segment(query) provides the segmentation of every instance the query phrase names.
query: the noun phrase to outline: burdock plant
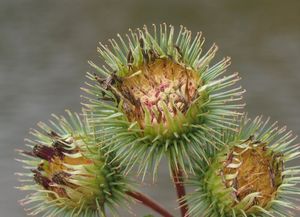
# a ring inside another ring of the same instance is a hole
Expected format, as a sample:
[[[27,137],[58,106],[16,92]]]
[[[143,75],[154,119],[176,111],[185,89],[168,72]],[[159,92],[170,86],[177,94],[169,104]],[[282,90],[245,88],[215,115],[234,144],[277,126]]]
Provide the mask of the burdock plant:
[[[298,196],[300,192],[297,186],[300,180],[299,172],[300,166],[291,166],[286,163],[296,159],[300,156],[299,144],[293,144],[296,137],[292,136],[291,131],[286,132],[286,127],[279,128],[275,123],[269,125],[269,120],[263,121],[261,117],[257,117],[252,121],[244,117],[240,123],[240,129],[236,132],[225,131],[220,137],[222,144],[216,144],[219,148],[219,150],[208,147],[206,150],[206,159],[195,159],[195,166],[196,173],[186,182],[197,189],[192,193],[186,197],[191,208],[188,213],[192,216],[213,216],[217,217],[226,216],[294,216],[290,209],[297,209],[297,205],[293,203],[299,200],[293,197]]]
[[[33,139],[26,139],[28,150],[17,150],[24,157],[18,160],[24,164],[29,171],[25,173],[17,173],[22,177],[20,182],[27,183],[18,188],[22,190],[34,191],[21,201],[29,215],[34,215],[42,213],[46,216],[103,216],[105,211],[105,206],[109,207],[113,212],[116,204],[125,201],[125,194],[129,189],[129,183],[121,173],[123,168],[113,164],[108,165],[106,162],[110,156],[106,157],[101,149],[100,142],[93,134],[94,128],[89,125],[86,121],[82,121],[76,113],[72,113],[68,111],[68,118],[60,117],[53,115],[55,120],[51,122],[50,126],[44,123],[39,123],[40,130],[32,130]]]
[[[82,117],[74,113],[68,112],[68,118],[54,116],[55,120],[49,125],[40,122],[40,130],[32,130],[33,139],[27,140],[28,150],[17,151],[23,156],[20,160],[29,172],[20,173],[22,184],[19,189],[31,191],[21,203],[30,215],[57,216],[83,216],[87,217],[98,216],[118,215],[116,208],[120,205],[128,209],[133,200],[140,202],[165,217],[174,216],[153,200],[136,190],[137,186],[132,173],[142,175],[142,181],[148,171],[157,178],[157,169],[163,157],[167,159],[169,169],[177,191],[179,206],[182,217],[195,216],[238,216],[292,216],[292,209],[297,209],[293,202],[297,200],[300,167],[287,165],[288,161],[293,160],[299,156],[298,146],[292,144],[294,140],[290,132],[284,133],[285,128],[277,128],[274,124],[270,125],[258,118],[251,122],[243,116],[242,87],[236,84],[240,79],[237,73],[225,73],[230,63],[230,57],[214,62],[217,46],[213,45],[207,51],[203,51],[204,41],[201,32],[193,36],[189,30],[181,26],[176,32],[174,27],[163,24],[148,29],[145,25],[142,29],[131,30],[123,37],[118,34],[117,39],[109,39],[109,45],[100,44],[98,51],[105,64],[101,67],[89,61],[95,72],[86,74],[90,81],[82,88],[85,92]],[[187,183],[195,190],[186,195],[184,186]]]
[[[175,172],[181,169],[185,172],[187,167],[192,172],[193,166],[189,159],[190,154],[204,155],[201,144],[208,142],[205,135],[213,133],[217,128],[234,128],[233,119],[241,113],[236,111],[244,106],[239,101],[244,90],[240,87],[232,86],[240,79],[237,73],[227,75],[220,78],[230,63],[230,58],[225,58],[215,64],[211,63],[217,51],[217,46],[213,45],[206,53],[202,51],[204,40],[201,33],[197,33],[193,38],[189,30],[181,26],[179,33],[175,33],[174,27],[163,24],[158,27],[154,25],[151,33],[145,25],[142,30],[138,29],[134,31],[130,30],[130,34],[126,36],[127,42],[118,34],[119,43],[113,39],[109,40],[110,46],[100,44],[98,51],[106,64],[101,68],[90,62],[98,73],[92,74],[88,73],[88,78],[94,82],[83,89],[92,96],[85,105],[93,115],[91,122],[104,128],[100,132],[106,131],[107,141],[106,146],[113,151],[117,151],[118,159],[130,166],[139,161],[139,171],[145,174],[148,168],[154,168],[154,174],[160,161],[163,156],[167,156],[170,170]]]

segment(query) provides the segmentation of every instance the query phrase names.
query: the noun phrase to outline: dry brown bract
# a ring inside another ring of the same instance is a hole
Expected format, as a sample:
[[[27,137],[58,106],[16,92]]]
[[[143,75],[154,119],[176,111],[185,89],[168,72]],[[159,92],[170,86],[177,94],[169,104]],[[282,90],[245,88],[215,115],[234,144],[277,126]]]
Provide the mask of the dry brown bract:
[[[276,183],[281,179],[282,171],[278,169],[278,162],[274,161],[274,157],[269,152],[267,148],[264,144],[260,144],[262,145],[254,146],[250,145],[247,149],[236,147],[233,150],[228,156],[223,169],[223,175],[225,176],[231,174],[238,174],[233,180],[226,180],[226,187],[234,187],[234,194],[237,200],[240,201],[248,195],[255,192],[259,192],[260,193],[259,197],[256,197],[252,205],[258,205],[264,207],[274,198],[278,187],[280,183]],[[230,164],[233,165],[233,164],[240,165],[238,168],[231,168]],[[281,164],[283,162],[280,160]]]

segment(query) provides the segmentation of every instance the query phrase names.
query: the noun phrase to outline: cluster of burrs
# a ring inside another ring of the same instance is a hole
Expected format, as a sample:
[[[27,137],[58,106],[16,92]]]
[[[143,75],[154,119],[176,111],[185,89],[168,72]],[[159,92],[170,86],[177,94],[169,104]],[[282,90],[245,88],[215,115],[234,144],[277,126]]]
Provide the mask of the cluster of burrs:
[[[20,174],[22,182],[32,182],[18,188],[33,192],[20,202],[26,206],[27,212],[32,215],[40,214],[44,216],[100,216],[119,215],[115,208],[120,204],[128,205],[128,197],[134,198],[166,217],[174,216],[157,204],[138,192],[132,184],[132,173],[135,172],[144,178],[149,171],[157,181],[157,168],[165,157],[177,191],[180,211],[183,217],[193,216],[224,217],[253,216],[292,216],[297,207],[295,203],[300,192],[298,188],[300,166],[288,166],[287,163],[298,158],[300,153],[294,137],[291,132],[259,117],[251,121],[243,112],[244,105],[241,101],[244,89],[236,84],[240,79],[237,73],[227,74],[226,70],[230,63],[229,57],[212,64],[218,47],[214,44],[207,52],[203,52],[204,37],[198,32],[193,38],[191,32],[182,26],[176,34],[174,27],[162,24],[149,30],[145,25],[142,29],[130,30],[124,39],[118,34],[118,42],[114,39],[109,40],[109,45],[100,44],[98,50],[105,63],[102,68],[91,62],[89,63],[97,72],[86,74],[90,81],[83,89],[87,93],[84,97],[82,116],[68,112],[68,118],[54,116],[55,120],[50,122],[50,126],[43,123],[38,124],[42,131],[32,130],[33,139],[26,139],[29,150],[18,152],[25,158],[19,159],[30,172]],[[195,189],[186,195],[184,184]]]

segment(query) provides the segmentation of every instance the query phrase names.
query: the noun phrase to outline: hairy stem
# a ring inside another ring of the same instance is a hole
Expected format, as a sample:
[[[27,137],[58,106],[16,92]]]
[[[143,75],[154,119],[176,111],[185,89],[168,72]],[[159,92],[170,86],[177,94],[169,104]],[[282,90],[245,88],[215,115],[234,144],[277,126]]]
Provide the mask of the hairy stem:
[[[166,209],[161,206],[156,202],[152,199],[145,195],[139,192],[127,192],[127,194],[143,204],[144,205],[152,209],[161,215],[161,216],[166,217],[173,217],[173,215],[169,213]]]
[[[185,188],[183,182],[183,176],[182,171],[179,167],[179,169],[173,169],[173,179],[176,189],[178,198],[179,206],[181,212],[181,216],[184,217],[189,217],[188,212],[188,207],[185,200],[184,199],[185,194],[186,196]]]

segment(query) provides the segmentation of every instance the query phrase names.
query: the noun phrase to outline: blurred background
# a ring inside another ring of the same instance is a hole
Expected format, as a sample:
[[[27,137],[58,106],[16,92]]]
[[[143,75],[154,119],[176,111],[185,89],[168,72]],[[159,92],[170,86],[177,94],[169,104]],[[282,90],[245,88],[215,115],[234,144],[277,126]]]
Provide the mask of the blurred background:
[[[147,24],[166,22],[178,26],[182,23],[194,32],[202,31],[207,39],[207,46],[215,42],[220,46],[218,57],[231,56],[233,63],[229,70],[240,72],[242,78],[241,85],[248,90],[244,97],[251,117],[260,114],[268,116],[293,130],[295,134],[300,134],[300,0],[283,1],[253,0],[249,1],[231,0],[222,1],[202,0],[193,1],[157,0],[145,1],[129,0],[0,0],[0,171],[0,217],[22,217],[27,215],[16,202],[25,195],[12,188],[18,184],[13,172],[20,171],[20,165],[14,161],[16,155],[13,149],[22,147],[29,128],[34,128],[37,121],[47,121],[51,113],[63,114],[66,108],[80,112],[80,87],[84,83],[86,71],[90,70],[86,60],[99,60],[95,49],[99,41],[105,42],[118,33],[126,33],[129,27],[134,28]],[[149,181],[142,189],[178,216],[178,210],[172,210],[176,205],[175,196],[166,167],[162,165],[159,172],[159,182],[154,184]],[[140,205],[133,205],[135,216],[143,216],[152,212]],[[134,215],[122,211],[121,217]]]

